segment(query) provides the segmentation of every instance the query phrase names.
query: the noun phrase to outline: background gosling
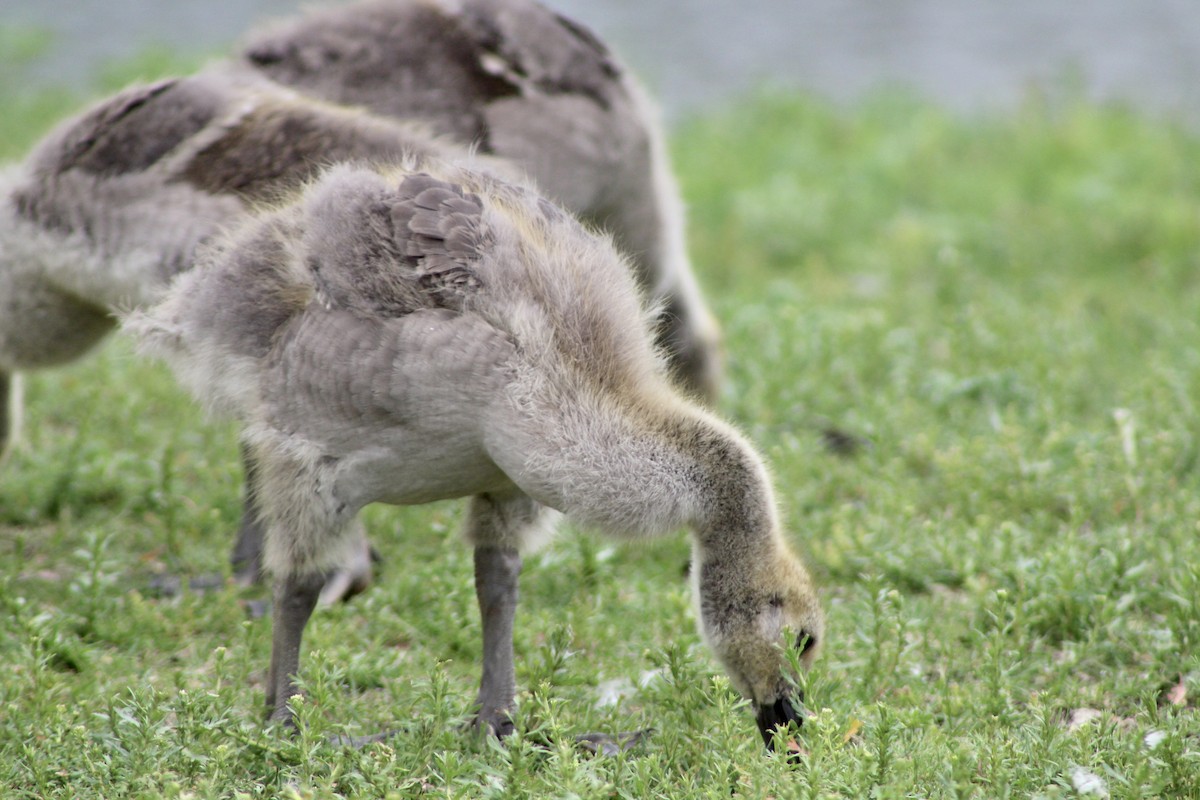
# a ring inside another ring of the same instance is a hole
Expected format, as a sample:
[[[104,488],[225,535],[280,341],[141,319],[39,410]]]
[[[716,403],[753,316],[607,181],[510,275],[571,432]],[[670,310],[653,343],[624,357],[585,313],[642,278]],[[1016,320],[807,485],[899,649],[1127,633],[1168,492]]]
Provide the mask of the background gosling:
[[[352,166],[336,166],[292,204],[264,214],[204,251],[198,268],[179,277],[161,305],[127,320],[145,350],[167,360],[183,383],[209,407],[241,420],[245,445],[255,458],[266,530],[266,565],[276,576],[272,657],[266,689],[272,719],[290,724],[302,633],[320,592],[324,570],[341,562],[359,509],[372,502],[411,504],[469,495],[466,537],[473,546],[485,648],[476,723],[492,733],[510,732],[514,690],[512,632],[521,550],[535,544],[560,512],[581,525],[619,538],[658,535],[687,525],[695,537],[693,579],[701,632],[739,690],[752,700],[767,744],[774,725],[795,719],[782,647],[800,646],[806,664],[823,636],[823,618],[810,577],[780,535],[769,478],[757,453],[735,430],[684,397],[666,378],[632,274],[615,248],[532,191],[459,166],[429,162],[383,173]]]

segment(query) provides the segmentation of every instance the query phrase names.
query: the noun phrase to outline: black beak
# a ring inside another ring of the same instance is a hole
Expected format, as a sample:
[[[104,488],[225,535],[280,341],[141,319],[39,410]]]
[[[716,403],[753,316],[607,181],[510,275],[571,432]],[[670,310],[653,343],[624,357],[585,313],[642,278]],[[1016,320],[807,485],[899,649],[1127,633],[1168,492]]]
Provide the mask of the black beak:
[[[798,729],[802,724],[803,718],[790,694],[785,693],[772,704],[764,704],[758,706],[755,714],[758,727],[767,748],[774,751],[774,735],[777,728],[787,727],[789,723],[793,723]]]

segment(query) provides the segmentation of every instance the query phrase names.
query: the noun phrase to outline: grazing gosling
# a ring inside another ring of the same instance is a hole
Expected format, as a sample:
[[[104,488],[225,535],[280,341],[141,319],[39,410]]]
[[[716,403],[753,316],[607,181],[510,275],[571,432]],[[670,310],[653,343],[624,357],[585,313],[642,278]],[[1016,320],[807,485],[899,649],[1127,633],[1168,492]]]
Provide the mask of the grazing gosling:
[[[665,377],[633,276],[613,246],[531,191],[457,165],[428,162],[382,173],[349,165],[335,166],[293,203],[259,216],[203,253],[197,268],[177,278],[163,303],[126,321],[145,351],[167,360],[183,383],[211,409],[236,416],[259,471],[259,492],[267,530],[265,562],[275,576],[273,647],[266,689],[271,719],[291,724],[301,639],[327,568],[340,562],[355,515],[368,503],[414,504],[469,495],[466,537],[473,546],[484,647],[477,725],[495,734],[510,732],[514,685],[512,634],[521,550],[533,545],[560,512],[578,524],[618,537],[653,536],[690,525],[694,536],[693,579],[700,629],[735,686],[752,700],[767,744],[775,725],[796,719],[782,647],[800,646],[806,664],[823,636],[823,618],[810,577],[781,537],[769,479],[759,456],[734,429],[684,397]]]
[[[656,111],[634,77],[589,29],[530,0],[363,0],[279,21],[248,38],[240,50],[239,63],[250,70],[324,100],[365,107],[383,116],[422,119],[440,133],[512,162],[531,176],[542,194],[601,230],[609,231],[631,260],[642,288],[660,308],[655,330],[676,379],[689,393],[713,403],[719,388],[722,361],[719,330],[700,293],[686,251],[682,206]]]

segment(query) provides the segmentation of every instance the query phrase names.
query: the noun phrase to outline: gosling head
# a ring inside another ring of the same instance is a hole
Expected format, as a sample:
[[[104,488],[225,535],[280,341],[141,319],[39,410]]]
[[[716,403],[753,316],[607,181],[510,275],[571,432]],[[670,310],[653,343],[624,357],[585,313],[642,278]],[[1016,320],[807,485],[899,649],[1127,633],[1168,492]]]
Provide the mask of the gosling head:
[[[695,578],[702,634],[725,669],[734,687],[752,702],[758,727],[766,746],[773,750],[775,729],[803,721],[795,705],[804,698],[796,695],[788,650],[797,652],[801,666],[809,667],[824,637],[824,620],[813,583],[800,560],[779,543],[769,554],[756,557],[749,564],[735,565],[740,559],[709,558],[700,562]]]

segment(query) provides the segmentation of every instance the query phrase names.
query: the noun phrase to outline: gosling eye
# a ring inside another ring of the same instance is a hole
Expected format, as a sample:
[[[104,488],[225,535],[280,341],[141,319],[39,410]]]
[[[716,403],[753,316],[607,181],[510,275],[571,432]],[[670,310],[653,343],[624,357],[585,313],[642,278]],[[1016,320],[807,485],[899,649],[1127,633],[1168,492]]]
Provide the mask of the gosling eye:
[[[774,594],[769,597],[769,603],[772,608],[778,609],[783,607],[784,601],[782,595],[778,594]]]
[[[801,657],[805,655],[817,645],[817,638],[806,631],[801,630],[797,637],[794,647],[799,650]]]

